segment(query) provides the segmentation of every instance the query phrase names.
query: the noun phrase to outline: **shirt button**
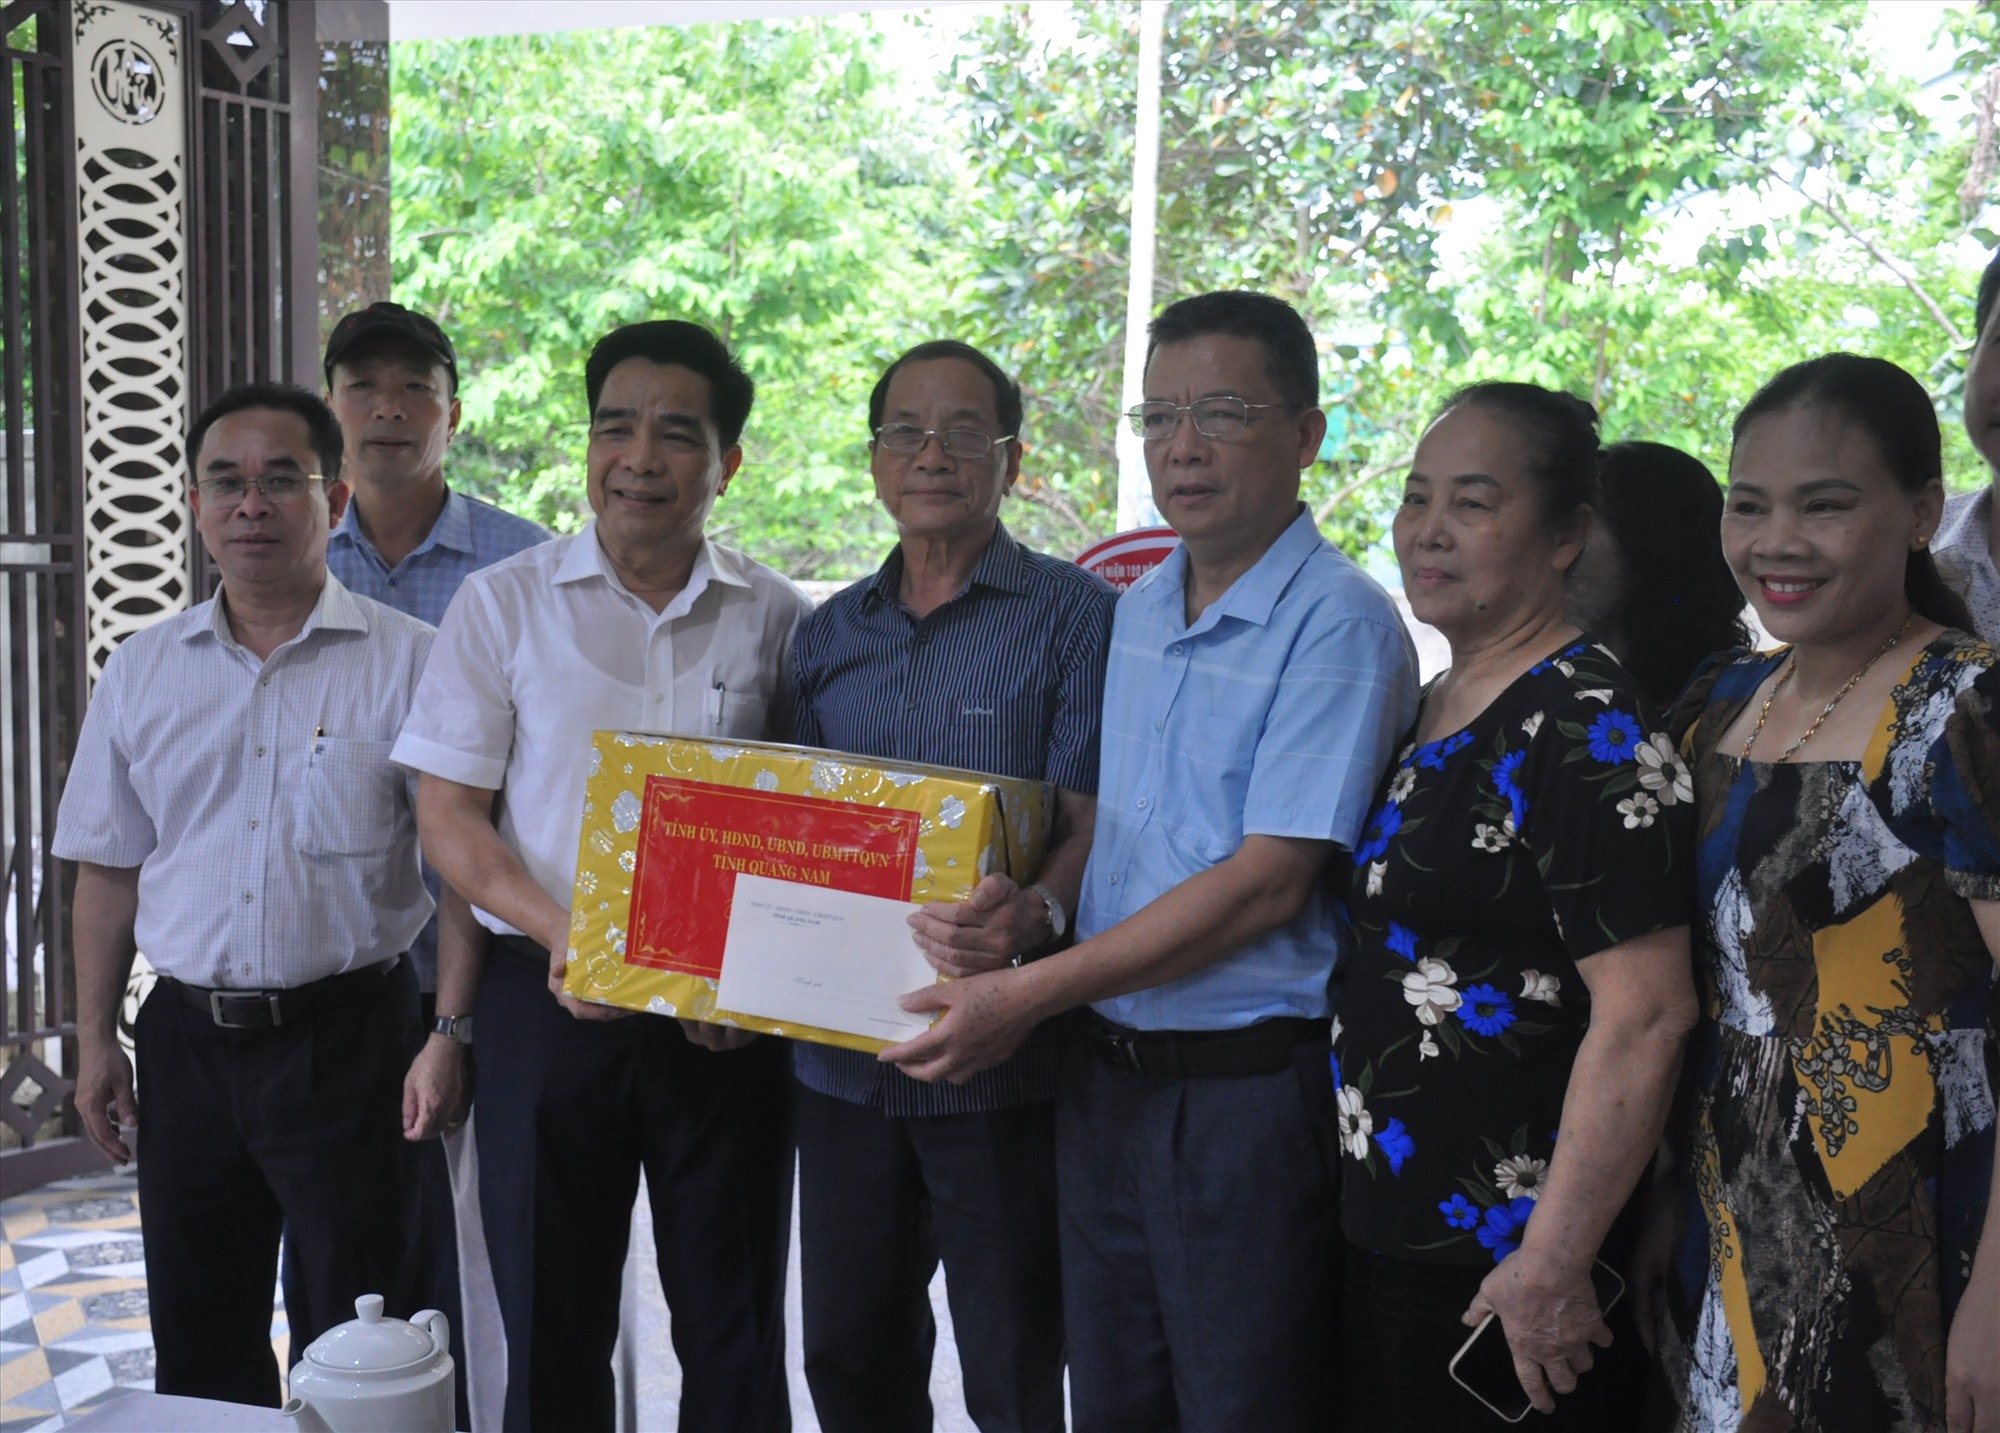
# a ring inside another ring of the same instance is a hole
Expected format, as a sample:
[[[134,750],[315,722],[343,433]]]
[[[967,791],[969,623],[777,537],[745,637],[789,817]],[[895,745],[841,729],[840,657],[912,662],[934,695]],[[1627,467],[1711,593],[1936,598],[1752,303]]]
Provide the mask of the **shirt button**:
[[[259,683],[260,687],[267,687],[270,682],[270,677],[267,675],[261,677]]]
[[[253,893],[248,891],[244,891],[242,898],[245,903],[251,903],[253,900]]]
[[[1184,654],[1184,645],[1177,644],[1173,649],[1173,655],[1179,656]]]
[[[265,748],[262,744],[256,747],[256,755],[261,758],[265,753]]]
[[[251,818],[249,821],[249,827],[254,830],[258,828],[259,824],[259,818]]]
[[[1149,798],[1142,797],[1137,800],[1137,808],[1143,810],[1148,808],[1149,804]]]
[[[1119,875],[1114,873],[1109,876],[1108,880],[1110,884],[1114,885],[1118,884],[1120,879]]]
[[[1163,720],[1157,718],[1153,724],[1153,729],[1158,732],[1163,730]]]
[[[246,963],[240,967],[241,974],[248,976],[252,974],[253,968],[250,964]]]

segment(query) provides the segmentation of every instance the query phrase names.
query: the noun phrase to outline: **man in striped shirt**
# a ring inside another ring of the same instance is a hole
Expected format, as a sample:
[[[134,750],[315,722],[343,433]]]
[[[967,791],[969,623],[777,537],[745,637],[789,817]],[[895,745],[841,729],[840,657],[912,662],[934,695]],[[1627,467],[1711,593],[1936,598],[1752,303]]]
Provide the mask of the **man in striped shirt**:
[[[1021,548],[997,517],[1021,464],[1021,391],[986,355],[960,342],[920,344],[890,365],[870,395],[871,468],[878,496],[895,520],[900,540],[877,573],[828,600],[800,629],[794,646],[800,743],[1050,781],[1058,788],[1057,827],[1037,880],[1023,889],[1001,873],[986,877],[966,903],[941,909],[964,947],[933,963],[952,976],[996,969],[1060,942],[1073,911],[1094,820],[1100,698],[1114,596],[1107,584],[1067,562]],[[928,1390],[935,1333],[926,1286],[943,1260],[969,1414],[983,1433],[1033,1433],[1063,1429],[1063,1330],[1056,1235],[1052,1106],[1056,1064],[1050,1032],[1036,1031],[1015,1055],[962,1086],[925,1084],[859,1053],[803,1043],[794,1048],[799,1083],[800,1217],[806,1374],[824,1433],[927,1433],[933,1422]]]

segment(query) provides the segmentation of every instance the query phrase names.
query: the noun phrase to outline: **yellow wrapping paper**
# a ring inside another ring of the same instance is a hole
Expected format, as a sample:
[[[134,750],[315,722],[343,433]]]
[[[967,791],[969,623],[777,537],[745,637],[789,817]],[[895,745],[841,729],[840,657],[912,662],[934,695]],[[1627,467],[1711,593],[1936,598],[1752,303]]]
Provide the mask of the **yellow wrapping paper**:
[[[1002,870],[1023,884],[1032,879],[1044,854],[1052,814],[1053,790],[1042,782],[774,744],[601,731],[594,733],[592,768],[585,797],[571,919],[567,993],[582,1000],[873,1052],[891,1043],[877,1038],[779,1022],[716,1008],[716,994],[735,876],[742,872],[917,902],[964,900],[983,875]]]

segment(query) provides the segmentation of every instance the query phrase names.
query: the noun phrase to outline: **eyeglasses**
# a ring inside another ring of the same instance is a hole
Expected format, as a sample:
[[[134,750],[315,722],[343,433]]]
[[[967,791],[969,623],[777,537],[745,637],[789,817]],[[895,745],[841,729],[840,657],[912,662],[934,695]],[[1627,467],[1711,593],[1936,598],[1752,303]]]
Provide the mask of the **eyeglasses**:
[[[286,505],[297,501],[307,493],[310,483],[323,481],[322,475],[280,472],[255,479],[224,477],[199,480],[196,485],[204,500],[218,509],[228,511],[239,506],[254,486],[265,500],[275,505]]]
[[[890,424],[877,428],[873,440],[883,448],[896,453],[913,454],[922,451],[932,437],[938,437],[946,455],[972,461],[987,456],[997,444],[1013,441],[1016,435],[1011,434],[996,438],[977,430],[962,428],[939,430],[924,429],[910,424]]]
[[[1250,411],[1266,409],[1297,409],[1300,405],[1277,403],[1250,403],[1234,396],[1217,396],[1202,399],[1188,405],[1179,405],[1164,401],[1146,401],[1125,413],[1132,431],[1147,442],[1163,441],[1170,438],[1178,428],[1180,414],[1189,414],[1197,433],[1212,439],[1227,440],[1239,437],[1248,427]]]

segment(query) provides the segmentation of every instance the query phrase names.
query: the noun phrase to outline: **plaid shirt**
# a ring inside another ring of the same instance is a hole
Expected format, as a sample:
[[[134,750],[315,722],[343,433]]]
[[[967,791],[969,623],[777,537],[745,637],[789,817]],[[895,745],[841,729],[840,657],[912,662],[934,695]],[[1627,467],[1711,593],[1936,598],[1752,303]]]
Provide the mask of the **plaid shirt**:
[[[392,569],[360,529],[357,503],[351,501],[339,524],[330,532],[326,559],[329,570],[352,592],[366,596],[435,627],[466,575],[550,538],[544,528],[483,501],[448,490],[444,506],[424,541]],[[436,924],[429,921],[409,949],[422,991],[436,990]],[[423,870],[425,887],[436,900],[440,882],[427,862]]]

